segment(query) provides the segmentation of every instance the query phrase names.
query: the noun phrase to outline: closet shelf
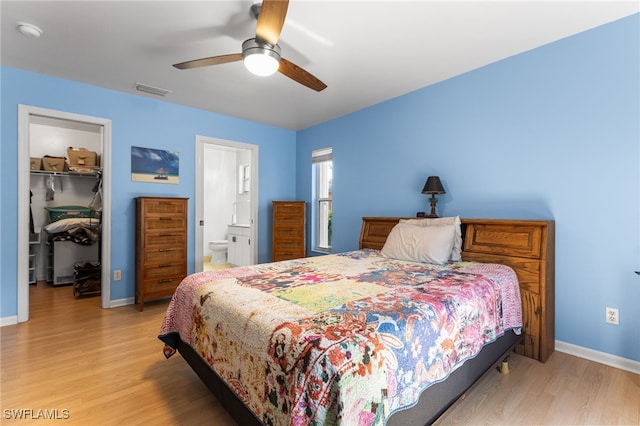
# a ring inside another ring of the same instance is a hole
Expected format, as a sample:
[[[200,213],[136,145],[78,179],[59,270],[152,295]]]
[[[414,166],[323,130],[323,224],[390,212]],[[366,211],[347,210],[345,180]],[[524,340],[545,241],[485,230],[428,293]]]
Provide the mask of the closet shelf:
[[[102,170],[97,170],[93,172],[86,173],[82,173],[73,171],[58,172],[54,171],[32,170],[30,172],[31,175],[55,176],[83,177],[97,178]]]

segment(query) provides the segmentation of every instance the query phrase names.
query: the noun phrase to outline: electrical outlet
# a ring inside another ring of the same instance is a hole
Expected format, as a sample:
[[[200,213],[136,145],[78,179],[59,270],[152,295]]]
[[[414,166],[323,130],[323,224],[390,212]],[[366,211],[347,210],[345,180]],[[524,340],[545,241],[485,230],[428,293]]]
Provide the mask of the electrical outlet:
[[[118,281],[121,280],[121,270],[114,270],[113,275],[113,277],[114,281]]]
[[[619,310],[616,308],[605,307],[606,314],[606,318],[605,319],[606,323],[617,325],[619,325]]]

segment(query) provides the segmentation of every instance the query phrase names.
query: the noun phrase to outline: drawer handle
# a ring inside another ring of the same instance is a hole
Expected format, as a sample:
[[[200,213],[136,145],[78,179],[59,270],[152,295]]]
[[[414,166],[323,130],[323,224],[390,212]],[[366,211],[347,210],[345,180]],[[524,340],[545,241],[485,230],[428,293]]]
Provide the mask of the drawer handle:
[[[172,264],[161,264],[157,266],[160,268],[166,268],[172,266]]]
[[[173,251],[176,249],[172,248],[161,248],[157,250],[160,252],[168,252]]]
[[[158,235],[161,237],[171,237],[177,234],[169,233],[162,233]]]
[[[164,221],[168,221],[166,220],[170,221],[174,219],[170,217],[160,217],[159,220]]]
[[[162,280],[158,280],[157,283],[160,284],[171,283],[172,281],[172,279],[164,279]]]

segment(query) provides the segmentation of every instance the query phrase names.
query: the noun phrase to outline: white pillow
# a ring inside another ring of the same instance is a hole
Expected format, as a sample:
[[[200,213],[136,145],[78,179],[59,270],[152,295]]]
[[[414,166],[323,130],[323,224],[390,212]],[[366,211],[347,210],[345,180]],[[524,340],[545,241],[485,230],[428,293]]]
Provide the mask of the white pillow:
[[[396,259],[444,265],[449,260],[454,242],[455,225],[429,226],[419,226],[403,223],[397,223],[389,234],[385,243],[381,251],[384,256]]]
[[[398,222],[419,226],[423,226],[425,227],[432,226],[455,225],[455,232],[453,248],[451,253],[450,260],[454,262],[462,261],[461,253],[462,251],[462,242],[461,221],[459,215],[454,217],[430,218],[408,219],[402,219]]]
[[[93,218],[68,218],[56,221],[49,224],[44,227],[45,231],[49,233],[58,233],[67,231],[70,229],[79,227],[90,228],[94,228],[98,227],[99,223],[99,219]]]

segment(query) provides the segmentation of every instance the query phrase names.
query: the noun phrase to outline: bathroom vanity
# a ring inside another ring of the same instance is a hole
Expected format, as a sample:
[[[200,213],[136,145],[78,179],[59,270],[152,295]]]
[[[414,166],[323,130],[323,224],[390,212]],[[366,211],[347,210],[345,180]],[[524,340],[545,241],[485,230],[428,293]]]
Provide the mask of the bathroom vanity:
[[[251,264],[251,242],[250,238],[251,230],[250,225],[229,225],[227,238],[228,240],[228,263],[229,263],[235,266],[246,266]]]

